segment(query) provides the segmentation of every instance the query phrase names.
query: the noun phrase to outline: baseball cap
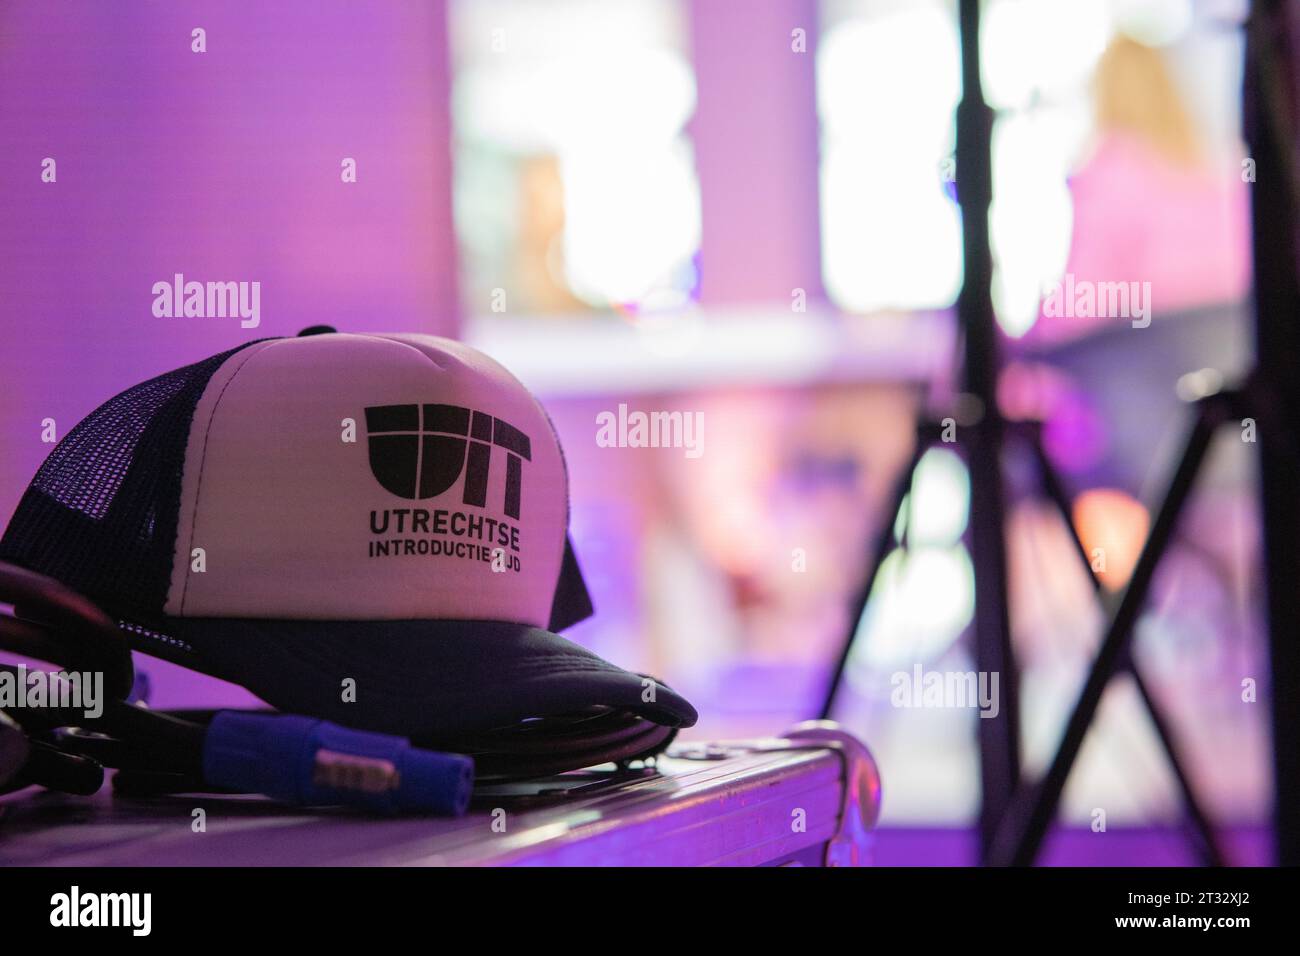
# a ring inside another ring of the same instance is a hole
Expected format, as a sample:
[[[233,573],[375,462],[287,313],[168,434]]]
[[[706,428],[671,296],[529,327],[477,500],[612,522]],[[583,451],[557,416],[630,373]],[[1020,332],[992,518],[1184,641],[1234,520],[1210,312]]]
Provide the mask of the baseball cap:
[[[242,685],[275,707],[367,729],[416,737],[447,737],[595,707],[624,708],[665,727],[686,727],[697,720],[692,705],[666,685],[618,667],[556,633],[593,612],[568,534],[569,508],[565,460],[552,424],[537,400],[501,365],[463,343],[424,334],[324,334],[258,340],[150,380],[107,401],[65,436],[38,471],[0,541],[0,558],[59,580],[94,600],[118,620],[133,648]]]

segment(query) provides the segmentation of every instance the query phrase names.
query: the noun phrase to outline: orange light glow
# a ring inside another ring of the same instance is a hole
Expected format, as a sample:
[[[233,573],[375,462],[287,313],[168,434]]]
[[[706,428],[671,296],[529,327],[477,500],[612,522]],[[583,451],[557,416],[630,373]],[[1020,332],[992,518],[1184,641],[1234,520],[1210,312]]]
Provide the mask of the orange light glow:
[[[1128,493],[1117,489],[1098,488],[1086,491],[1076,499],[1073,509],[1073,522],[1087,552],[1094,572],[1108,590],[1117,591],[1128,581],[1147,537],[1150,521],[1148,510]]]

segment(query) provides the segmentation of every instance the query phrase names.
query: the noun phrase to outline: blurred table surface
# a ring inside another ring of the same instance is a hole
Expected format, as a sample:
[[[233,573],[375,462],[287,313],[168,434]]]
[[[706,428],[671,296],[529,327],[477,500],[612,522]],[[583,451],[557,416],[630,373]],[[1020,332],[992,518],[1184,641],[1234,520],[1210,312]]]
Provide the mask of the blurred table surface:
[[[106,785],[95,797],[77,797],[29,789],[0,798],[0,865],[40,866],[441,865],[822,865],[841,828],[849,764],[836,749],[773,739],[767,744],[681,744],[653,768],[621,772],[585,772],[528,785],[477,792],[470,814],[458,819],[403,817],[378,819],[340,810],[312,810],[282,806],[256,796],[181,795],[149,798],[116,797]]]

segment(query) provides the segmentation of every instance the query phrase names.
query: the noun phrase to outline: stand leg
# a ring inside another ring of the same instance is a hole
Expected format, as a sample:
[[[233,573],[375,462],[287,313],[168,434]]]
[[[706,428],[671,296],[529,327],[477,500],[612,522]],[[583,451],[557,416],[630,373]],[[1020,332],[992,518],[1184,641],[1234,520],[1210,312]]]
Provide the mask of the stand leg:
[[[912,454],[896,480],[877,537],[871,561],[864,579],[864,585],[851,608],[851,615],[838,658],[827,687],[819,714],[819,719],[831,719],[836,698],[842,685],[845,672],[862,616],[869,600],[879,569],[893,548],[893,531],[897,517],[910,490],[914,473],[922,456],[933,439],[931,426],[918,422],[916,441]]]
[[[1021,787],[1010,803],[984,861],[994,865],[1032,865],[1057,809],[1063,789],[1107,684],[1122,661],[1135,623],[1144,604],[1157,566],[1171,538],[1217,425],[1223,420],[1222,401],[1217,397],[1202,402],[1195,424],[1146,543],[1120,601],[1067,726],[1061,744],[1044,778],[1036,787]]]
[[[1197,837],[1196,848],[1204,864],[1210,866],[1224,866],[1224,858],[1206,814],[1194,792],[1169,724],[1142,676],[1140,668],[1129,654],[1124,654],[1123,664],[1130,673],[1155,728],[1176,780],[1184,807]],[[1084,544],[1074,527],[1069,498],[1054,466],[1047,455],[1036,428],[1027,438],[1036,461],[1044,491],[1070,530],[1070,537],[1086,572],[1100,594],[1102,586],[1094,573]]]
[[[1204,865],[1217,867],[1226,865],[1225,859],[1207,815],[1195,794],[1182,762],[1171,730],[1157,703],[1150,693],[1138,667],[1130,658],[1127,662],[1127,667],[1143,701],[1167,756],[1182,798],[1183,804],[1196,838],[1195,847]]]

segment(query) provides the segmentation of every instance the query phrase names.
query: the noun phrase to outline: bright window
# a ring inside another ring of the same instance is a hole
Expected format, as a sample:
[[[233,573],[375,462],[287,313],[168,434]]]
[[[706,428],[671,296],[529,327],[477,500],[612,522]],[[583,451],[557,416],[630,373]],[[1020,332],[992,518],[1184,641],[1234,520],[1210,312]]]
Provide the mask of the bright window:
[[[682,305],[696,287],[694,260],[700,241],[700,202],[692,148],[684,129],[695,108],[695,79],[687,56],[683,10],[675,0],[621,0],[617,4],[559,0],[542,4],[520,0],[455,0],[451,6],[456,177],[454,199],[468,314],[562,312],[609,308],[641,310]]]
[[[960,214],[949,190],[954,110],[961,90],[956,26],[944,1],[860,2],[837,0],[823,5],[823,30],[817,56],[818,106],[822,130],[821,196],[823,277],[829,296],[840,307],[854,312],[945,307],[954,301],[962,281]]]

